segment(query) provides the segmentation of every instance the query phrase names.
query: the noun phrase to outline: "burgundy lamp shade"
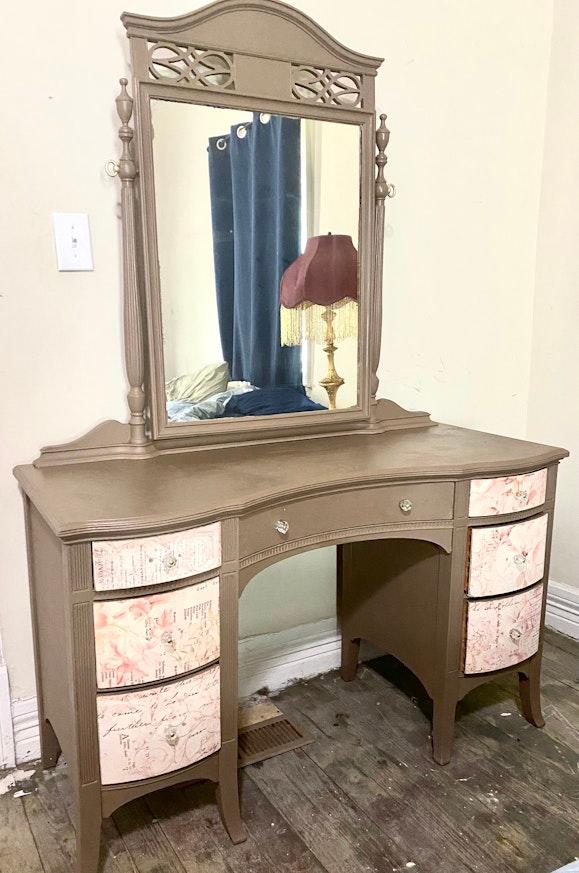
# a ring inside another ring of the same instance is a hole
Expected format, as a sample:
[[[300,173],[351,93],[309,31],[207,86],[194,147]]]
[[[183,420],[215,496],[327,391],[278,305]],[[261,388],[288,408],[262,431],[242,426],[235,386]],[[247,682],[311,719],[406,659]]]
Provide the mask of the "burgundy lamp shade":
[[[355,335],[357,330],[358,268],[357,252],[349,235],[328,235],[311,237],[307,242],[305,252],[288,267],[282,276],[280,290],[281,324],[281,345],[299,345],[305,336],[322,342],[325,328],[320,316],[329,306],[336,314],[335,329],[336,339]],[[306,311],[306,318],[301,316]]]

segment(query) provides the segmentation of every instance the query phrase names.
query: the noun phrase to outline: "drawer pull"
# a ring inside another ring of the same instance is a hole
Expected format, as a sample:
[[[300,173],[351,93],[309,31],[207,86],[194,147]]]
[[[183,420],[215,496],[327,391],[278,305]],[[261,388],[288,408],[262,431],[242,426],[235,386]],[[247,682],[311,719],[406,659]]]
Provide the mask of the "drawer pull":
[[[411,500],[406,498],[399,501],[399,506],[402,512],[407,513],[411,512],[413,508],[413,504]]]
[[[163,564],[166,570],[170,570],[174,568],[177,564],[178,560],[176,556],[171,554],[164,558]]]
[[[275,521],[274,526],[275,530],[282,535],[286,535],[289,531],[290,526],[288,521],[282,519]]]
[[[174,648],[175,646],[175,640],[173,635],[170,631],[165,631],[162,635],[161,639],[164,644],[170,646]]]
[[[168,744],[173,747],[177,745],[179,741],[179,737],[176,728],[168,727],[165,733],[165,737]]]
[[[516,493],[516,498],[521,501],[526,501],[528,498],[528,491],[526,490],[521,490]]]
[[[516,565],[521,566],[526,564],[528,559],[528,556],[523,554],[516,554],[513,556],[513,560]]]
[[[516,643],[517,642],[521,639],[522,635],[521,631],[517,628],[512,628],[509,633],[509,635],[512,641]]]

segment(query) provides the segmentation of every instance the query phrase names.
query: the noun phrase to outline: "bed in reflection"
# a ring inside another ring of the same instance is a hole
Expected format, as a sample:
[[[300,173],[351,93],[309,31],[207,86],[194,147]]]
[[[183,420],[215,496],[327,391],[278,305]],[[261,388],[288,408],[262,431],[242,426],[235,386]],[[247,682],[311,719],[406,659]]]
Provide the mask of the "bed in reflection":
[[[303,386],[271,386],[260,388],[246,381],[230,381],[229,365],[224,361],[201,368],[197,373],[181,375],[166,384],[167,407],[167,419],[172,422],[188,422],[209,419],[318,411],[328,408],[310,399]]]

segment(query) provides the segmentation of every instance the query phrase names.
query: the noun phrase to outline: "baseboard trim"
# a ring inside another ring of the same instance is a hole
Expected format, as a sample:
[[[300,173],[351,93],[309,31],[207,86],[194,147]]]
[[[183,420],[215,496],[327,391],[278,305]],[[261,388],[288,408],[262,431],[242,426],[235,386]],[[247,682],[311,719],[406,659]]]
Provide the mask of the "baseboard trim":
[[[573,638],[579,641],[579,589],[568,585],[551,580],[548,589],[545,624],[549,627]]]
[[[12,714],[16,763],[20,764],[40,759],[40,738],[37,701],[36,697],[15,700],[12,705]]]
[[[6,663],[3,655],[2,644],[0,639],[0,769],[14,768],[16,759],[15,754],[13,723],[11,706],[10,689],[8,672]]]

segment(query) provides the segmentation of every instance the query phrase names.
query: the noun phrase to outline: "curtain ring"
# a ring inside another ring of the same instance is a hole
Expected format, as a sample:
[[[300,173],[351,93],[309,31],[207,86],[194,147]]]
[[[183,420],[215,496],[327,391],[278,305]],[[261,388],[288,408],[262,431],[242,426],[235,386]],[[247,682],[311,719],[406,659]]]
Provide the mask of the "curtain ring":
[[[266,124],[270,122],[271,116],[269,113],[260,113],[259,117],[262,124]]]
[[[248,125],[246,124],[242,124],[237,128],[236,133],[238,137],[238,138],[243,139],[247,136],[247,129]]]
[[[226,139],[222,137],[216,142],[216,148],[221,151],[225,150],[227,146],[227,144]]]

